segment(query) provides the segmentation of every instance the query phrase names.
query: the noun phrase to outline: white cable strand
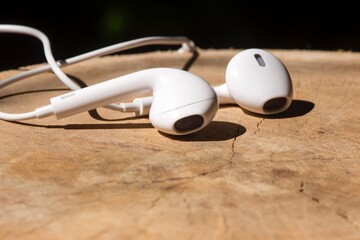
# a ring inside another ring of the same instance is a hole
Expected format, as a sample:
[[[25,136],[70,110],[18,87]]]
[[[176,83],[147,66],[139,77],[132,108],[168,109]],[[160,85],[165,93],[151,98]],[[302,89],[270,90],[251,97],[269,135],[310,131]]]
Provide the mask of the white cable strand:
[[[79,87],[63,73],[56,63],[55,59],[53,57],[51,50],[50,43],[46,35],[36,29],[24,26],[14,25],[0,25],[0,33],[19,33],[33,36],[37,38],[42,42],[46,59],[51,68],[58,77],[62,81],[67,85],[72,87],[79,88]],[[41,112],[36,110],[34,111],[25,113],[15,114],[0,112],[0,118],[9,121],[24,120],[42,117]],[[53,114],[51,107],[47,107],[48,111],[44,111],[44,114],[49,115]]]
[[[45,55],[46,59],[52,70],[63,83],[71,89],[74,90],[80,89],[80,87],[69,78],[66,75],[60,68],[57,64],[52,54],[51,48],[49,40],[45,34],[36,29],[24,26],[14,25],[0,25],[0,33],[17,33],[24,34],[36,37],[37,38],[42,42]],[[1,84],[0,87],[1,89]]]
[[[46,35],[39,30],[29,27],[17,25],[0,25],[0,33],[18,33],[30,35],[36,37],[42,42],[46,59],[49,65],[39,67],[5,79],[0,82],[0,88],[3,88],[22,79],[42,73],[47,71],[52,70],[61,81],[72,90],[77,90],[81,88],[65,74],[60,68],[66,66],[74,64],[92,58],[106,55],[138,47],[149,45],[174,45],[181,44],[182,46],[179,50],[179,52],[184,52],[188,51],[192,52],[196,49],[194,43],[186,37],[147,37],[116,44],[76,56],[65,60],[56,62],[53,56],[51,49],[50,42]],[[53,115],[53,113],[51,105],[47,105],[31,112],[18,114],[13,114],[0,112],[0,119],[11,121],[22,120],[45,117]],[[123,109],[117,104],[111,104],[105,107],[113,110],[122,111]]]
[[[58,61],[57,64],[59,67],[63,67],[67,66],[87,60],[91,58],[98,57],[111,54],[117,52],[123,51],[139,47],[150,45],[173,45],[182,44],[183,51],[194,51],[195,47],[192,41],[185,37],[163,37],[147,37],[116,44],[73,57],[67,59],[63,61]],[[54,70],[50,64],[48,65],[42,66],[19,74],[5,79],[0,82],[0,88],[2,88],[18,81],[22,79],[42,73],[50,70]],[[63,81],[66,86],[73,90],[78,90],[78,85],[75,89]],[[1,31],[1,24],[0,26],[0,33]]]
[[[23,113],[19,114],[15,114],[0,112],[0,118],[4,120],[11,121],[23,120],[32,119],[37,117],[36,112],[37,111],[33,111],[31,112]]]
[[[116,44],[99,49],[86,53],[67,59],[63,61],[58,61],[57,64],[59,67],[63,67],[67,66],[87,60],[95,57],[99,57],[117,52],[123,51],[139,47],[151,45],[182,45],[179,51],[182,52],[189,51],[191,52],[195,50],[195,46],[192,41],[185,37],[168,37],[158,36],[156,37],[149,37],[137,39],[121,43]],[[19,74],[5,79],[0,82],[0,89],[14,83],[25,78],[33,76],[50,70],[54,70],[50,64],[48,65],[42,66]],[[117,111],[124,111],[118,104],[111,104],[103,107]],[[72,90],[76,90],[80,88],[77,85],[73,86],[73,84],[69,85],[68,81],[61,81]],[[51,53],[51,48],[47,51]]]

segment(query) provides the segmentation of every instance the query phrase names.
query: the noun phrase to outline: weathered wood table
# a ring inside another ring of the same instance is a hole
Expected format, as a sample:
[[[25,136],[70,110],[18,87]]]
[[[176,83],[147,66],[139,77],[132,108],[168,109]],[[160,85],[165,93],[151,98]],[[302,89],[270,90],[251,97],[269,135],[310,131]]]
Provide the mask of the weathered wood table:
[[[346,52],[298,51],[270,50],[286,64],[293,79],[294,100],[289,110],[282,114],[265,118],[244,113],[238,106],[223,106],[211,124],[199,133],[182,137],[167,137],[154,129],[147,118],[136,118],[128,114],[99,109],[57,121],[54,117],[20,122],[0,122],[0,239],[223,239],[360,239],[360,53]],[[181,54],[174,51],[102,57],[64,68],[65,72],[86,86],[132,72],[153,67],[169,67],[188,70],[206,79],[213,85],[223,83],[227,62],[240,50],[199,50],[198,56],[189,53]],[[0,110],[6,112],[25,112],[48,103],[50,97],[62,94],[69,90],[51,73],[44,73],[0,90]],[[0,80],[33,67],[1,72]]]

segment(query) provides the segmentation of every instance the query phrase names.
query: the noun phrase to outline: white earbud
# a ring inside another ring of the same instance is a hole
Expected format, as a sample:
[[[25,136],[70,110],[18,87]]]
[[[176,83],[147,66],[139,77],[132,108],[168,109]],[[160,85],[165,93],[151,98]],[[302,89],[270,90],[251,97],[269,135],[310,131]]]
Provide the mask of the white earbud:
[[[50,99],[52,108],[55,115],[58,119],[63,118],[81,112],[86,111],[112,103],[116,102],[139,93],[152,92],[153,96],[153,102],[150,111],[150,120],[153,126],[161,131],[169,134],[180,135],[188,134],[196,131],[204,127],[212,120],[216,113],[218,108],[218,103],[216,94],[209,84],[201,78],[188,72],[181,70],[165,68],[154,68],[133,73],[78,90],[56,97]]]
[[[284,111],[290,106],[292,99],[292,83],[291,78],[284,64],[274,55],[267,51],[259,49],[248,49],[236,54],[229,63],[226,70],[226,80],[224,84],[214,87],[214,89],[219,99],[219,104],[237,104],[244,109],[251,112],[261,114],[276,114]],[[147,115],[152,101],[151,97],[137,98],[131,103],[125,103],[119,104],[123,111],[128,112],[134,112],[138,116]]]
[[[25,115],[29,118],[36,118],[46,117],[54,114],[58,120],[63,118],[125,99],[134,95],[149,92],[153,94],[153,101],[150,110],[150,120],[153,126],[160,131],[170,134],[177,135],[185,135],[199,130],[206,126],[214,117],[218,108],[218,100],[216,94],[211,86],[203,79],[191,73],[181,70],[166,68],[155,68],[136,72],[71,92],[50,99],[51,104],[37,109],[31,114]],[[6,120],[14,120],[11,114],[2,113],[1,117]]]
[[[259,49],[249,49],[236,54],[228,64],[226,71],[226,80],[224,84],[216,87],[215,88],[221,103],[235,103],[244,109],[254,113],[263,114],[273,114],[282,112],[290,106],[292,99],[292,84],[290,76],[284,64],[276,57],[267,51]]]

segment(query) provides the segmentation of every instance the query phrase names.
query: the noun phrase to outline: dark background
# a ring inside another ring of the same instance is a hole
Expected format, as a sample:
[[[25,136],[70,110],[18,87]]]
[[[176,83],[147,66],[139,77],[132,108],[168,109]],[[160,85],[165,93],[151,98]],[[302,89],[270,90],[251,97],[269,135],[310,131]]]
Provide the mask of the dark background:
[[[34,1],[21,2],[15,1],[3,2],[0,11],[0,24],[19,24],[34,27],[44,32],[50,39],[54,55],[57,60],[66,58],[112,44],[137,38],[151,36],[176,36],[180,35],[189,37],[201,48],[248,48],[252,47],[272,49],[348,50],[360,52],[360,29],[358,9],[354,3],[341,2],[297,1],[277,2],[260,0],[250,1],[165,1],[161,2],[147,1],[75,1],[70,2],[56,1],[41,3]],[[38,63],[45,61],[40,43],[37,39],[21,35],[7,34],[0,34],[0,70]],[[151,47],[124,52],[131,53],[164,49],[160,47]]]

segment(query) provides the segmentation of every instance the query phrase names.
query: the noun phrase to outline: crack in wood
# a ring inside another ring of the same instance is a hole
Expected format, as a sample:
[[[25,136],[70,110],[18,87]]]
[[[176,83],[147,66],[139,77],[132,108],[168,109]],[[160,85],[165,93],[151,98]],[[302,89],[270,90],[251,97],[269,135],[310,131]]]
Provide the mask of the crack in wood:
[[[347,211],[340,209],[339,208],[336,212],[337,215],[343,218],[348,221],[350,220],[348,215]]]
[[[231,154],[229,159],[226,164],[224,164],[214,169],[200,173],[196,175],[185,177],[175,177],[164,179],[154,180],[150,182],[153,183],[158,183],[169,182],[187,180],[192,180],[199,177],[205,176],[209,174],[217,172],[227,167],[232,167],[234,162],[233,161],[233,160],[235,156],[235,145],[237,138],[240,134],[241,128],[240,130],[240,126],[237,126],[235,137],[233,138],[231,146]],[[261,123],[263,121],[262,119]]]
[[[301,192],[301,194],[304,190],[304,183],[305,182],[301,181],[300,188],[299,187],[299,192]]]
[[[154,208],[154,206],[155,208],[157,204],[161,198],[161,196],[159,196],[156,198],[152,201],[151,201],[150,205],[147,210],[149,211],[150,210]]]
[[[336,215],[340,217],[359,230],[360,230],[360,227],[358,223],[354,220],[353,219],[347,211],[336,207],[330,204],[327,204],[322,201],[317,197],[314,196],[309,193],[305,192],[304,184],[303,180],[300,185],[300,189],[299,192],[304,196],[305,196],[313,202],[314,202],[324,207],[331,209],[335,209],[335,211]]]
[[[231,146],[231,155],[228,162],[229,162],[229,166],[230,168],[233,167],[233,160],[235,156],[235,145],[237,138],[240,134],[240,126],[237,126],[237,130],[235,131],[237,131],[234,138],[233,138]]]
[[[260,132],[260,127],[263,123],[265,120],[265,118],[263,118],[257,123],[256,128],[256,129],[253,134],[254,135],[255,135]]]

